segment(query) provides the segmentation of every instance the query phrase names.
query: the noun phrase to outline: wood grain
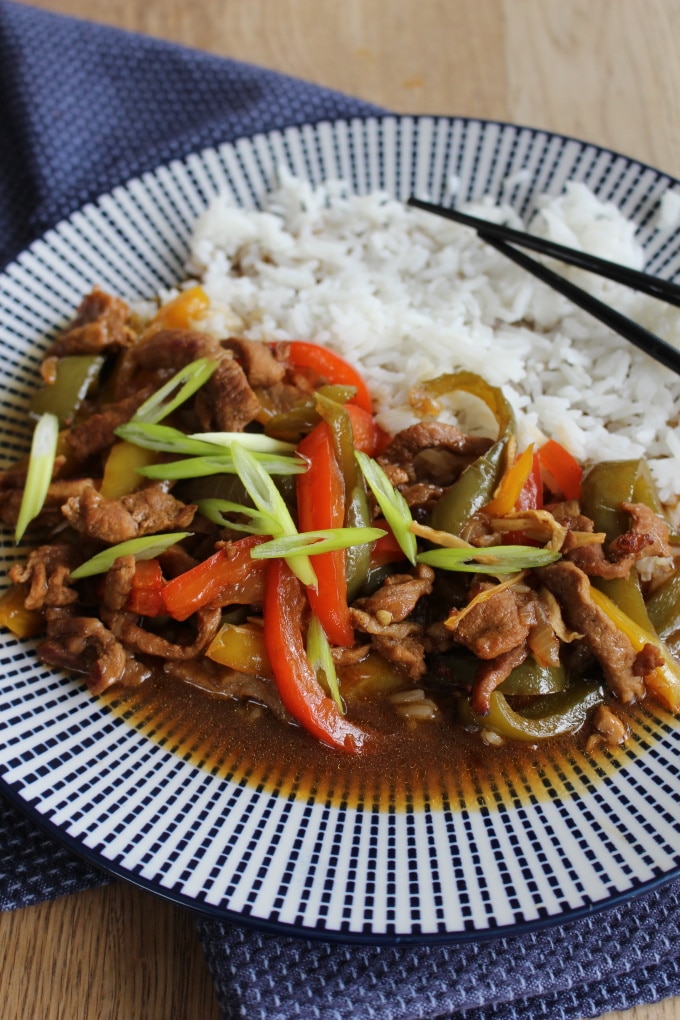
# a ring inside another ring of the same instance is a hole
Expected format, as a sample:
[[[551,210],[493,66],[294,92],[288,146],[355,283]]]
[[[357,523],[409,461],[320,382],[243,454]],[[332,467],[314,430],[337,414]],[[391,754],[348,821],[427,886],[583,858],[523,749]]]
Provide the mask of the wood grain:
[[[680,4],[672,0],[262,0],[34,0],[34,6],[142,32],[277,70],[361,97],[396,112],[456,114],[517,122],[585,138],[640,159],[680,177]],[[0,917],[0,984],[3,994],[2,1020],[165,1020],[217,1020],[219,1014],[212,982],[205,965],[191,915],[130,886],[118,883]],[[607,1016],[607,1020],[680,1020],[680,998]]]

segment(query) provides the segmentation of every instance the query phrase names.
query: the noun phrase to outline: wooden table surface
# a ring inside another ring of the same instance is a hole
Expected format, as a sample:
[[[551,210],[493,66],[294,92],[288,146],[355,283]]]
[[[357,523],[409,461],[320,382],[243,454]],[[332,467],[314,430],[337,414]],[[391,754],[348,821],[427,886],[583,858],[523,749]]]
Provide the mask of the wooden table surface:
[[[360,97],[397,112],[454,114],[512,121],[580,137],[631,155],[680,177],[680,5],[677,0],[36,0],[36,6],[158,36],[288,73]],[[220,1012],[190,914],[122,883],[0,916],[2,1020],[217,1020]],[[607,1015],[608,1020],[680,1020],[680,998]]]

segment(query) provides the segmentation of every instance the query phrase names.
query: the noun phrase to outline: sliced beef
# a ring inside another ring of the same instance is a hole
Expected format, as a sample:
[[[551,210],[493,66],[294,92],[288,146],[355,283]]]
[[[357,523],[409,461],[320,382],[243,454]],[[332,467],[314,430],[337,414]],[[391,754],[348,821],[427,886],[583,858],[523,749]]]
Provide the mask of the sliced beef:
[[[190,525],[196,510],[195,505],[186,505],[163,490],[162,485],[153,485],[118,499],[106,499],[92,486],[87,487],[79,496],[73,497],[64,504],[62,511],[72,527],[88,537],[113,545],[133,538],[165,531],[183,529]]]
[[[231,338],[221,343],[223,347],[233,352],[237,360],[244,370],[251,387],[270,387],[281,382],[286,372],[286,366],[276,357],[276,350],[264,341]]]
[[[634,669],[636,653],[628,639],[591,598],[589,577],[573,563],[563,560],[537,570],[542,583],[556,596],[567,625],[573,630],[583,635],[583,639],[589,650],[600,663],[609,687],[624,703],[631,703],[644,697],[645,687],[642,677],[636,675]]]
[[[413,574],[397,574],[388,576],[382,586],[370,596],[356,601],[355,606],[370,614],[382,623],[401,623],[413,612],[418,601],[422,596],[431,594],[435,574],[431,568],[420,563]]]
[[[205,657],[193,660],[180,662],[168,660],[163,664],[163,671],[166,676],[202,689],[213,695],[244,701],[252,702],[266,707],[281,721],[292,723],[292,718],[285,708],[274,683],[266,679],[234,671]]]
[[[96,288],[86,296],[79,307],[76,317],[56,339],[45,354],[46,358],[114,351],[120,350],[131,345],[135,339],[134,333],[127,325],[130,315],[128,306],[119,298],[111,296]]]
[[[217,368],[204,388],[200,390],[195,399],[195,408],[202,429],[206,431],[242,431],[260,412],[260,402],[250,385],[245,373],[236,360],[231,357],[222,357]]]
[[[356,629],[371,636],[371,644],[374,650],[384,658],[398,666],[411,680],[418,680],[426,671],[423,629],[419,624],[405,622],[384,624],[369,613],[359,608],[351,608],[350,612],[353,624]]]
[[[56,613],[48,620],[46,637],[38,647],[37,652],[39,658],[46,663],[75,672],[87,674],[87,685],[93,693],[97,694],[118,683],[130,686],[142,682],[149,674],[149,670],[131,657],[122,645],[98,618],[71,616],[64,613]]]
[[[475,674],[470,700],[470,706],[477,715],[484,716],[490,712],[490,696],[497,689],[516,667],[526,660],[528,652],[526,644],[521,644],[502,654],[480,664]]]
[[[24,603],[27,610],[40,610],[46,607],[64,607],[77,601],[78,593],[69,585],[70,573],[83,559],[77,547],[70,543],[62,542],[49,545],[43,545],[30,551],[27,562],[11,566],[9,576],[13,583],[29,583],[29,590]]]
[[[453,632],[455,641],[469,649],[480,659],[493,660],[526,643],[534,619],[525,610],[525,599],[510,588],[501,591],[482,601],[478,602],[462,615]]]
[[[466,435],[453,425],[433,421],[417,423],[399,432],[377,459],[384,468],[388,466],[400,468],[409,483],[413,483],[423,478],[442,484],[450,484],[470,461],[484,454],[492,444],[487,438]],[[433,459],[431,455],[424,456],[425,451],[444,451],[455,456],[447,459],[441,458]]]
[[[84,463],[91,457],[107,450],[116,440],[114,430],[122,424],[127,423],[137,409],[151,394],[151,388],[145,387],[120,401],[105,408],[101,411],[90,415],[87,420],[69,430],[66,437],[72,458],[79,463]]]
[[[200,656],[216,634],[221,618],[221,612],[219,608],[212,609],[208,608],[199,610],[193,615],[192,620],[195,625],[195,634],[190,626],[183,628],[181,636],[185,640],[175,640],[175,635],[171,638],[146,630],[138,624],[138,616],[129,612],[114,612],[102,607],[102,617],[114,636],[131,652],[171,660],[189,660]]]
[[[61,508],[64,503],[71,498],[78,498],[84,491],[93,486],[93,478],[81,479],[57,479],[50,484],[42,510],[29,526],[29,533],[49,531],[63,523]],[[20,488],[0,490],[0,524],[9,528],[15,528],[23,496],[23,480]]]
[[[639,558],[650,556],[666,557],[672,555],[667,524],[656,513],[644,504],[621,503],[621,509],[632,517],[631,527],[611,542],[606,549],[599,543],[580,544],[570,541],[570,535],[575,531],[591,533],[595,530],[593,521],[580,513],[577,502],[557,504],[549,508],[556,520],[568,529],[562,548],[562,553],[588,575],[605,578],[620,578],[628,576],[632,567]]]
[[[231,359],[231,354],[227,354],[216,339],[209,334],[201,331],[180,329],[163,329],[154,333],[148,338],[141,341],[132,352],[132,360],[138,369],[146,369],[158,372],[163,371],[169,377],[197,359],[204,358],[219,360],[227,357]]]
[[[136,570],[136,563],[134,555],[126,555],[116,559],[111,567],[103,577],[102,603],[111,610],[118,611],[124,608],[128,600]]]

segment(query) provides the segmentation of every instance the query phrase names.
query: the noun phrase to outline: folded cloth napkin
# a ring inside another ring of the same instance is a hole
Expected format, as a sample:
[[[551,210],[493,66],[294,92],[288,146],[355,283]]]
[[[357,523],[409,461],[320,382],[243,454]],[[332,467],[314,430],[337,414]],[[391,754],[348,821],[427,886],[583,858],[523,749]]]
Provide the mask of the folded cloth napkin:
[[[201,148],[272,128],[378,112],[363,102],[265,70],[0,0],[0,267],[27,243],[88,200],[159,164]],[[197,923],[225,1017],[268,1020],[367,1018],[465,1018],[469,1020],[524,1020],[580,1018],[680,994],[680,883],[671,884],[628,903],[564,925],[533,933],[454,945],[364,947],[260,933],[253,929],[200,918]],[[57,844],[0,795],[0,909],[13,909],[103,883],[107,877]]]

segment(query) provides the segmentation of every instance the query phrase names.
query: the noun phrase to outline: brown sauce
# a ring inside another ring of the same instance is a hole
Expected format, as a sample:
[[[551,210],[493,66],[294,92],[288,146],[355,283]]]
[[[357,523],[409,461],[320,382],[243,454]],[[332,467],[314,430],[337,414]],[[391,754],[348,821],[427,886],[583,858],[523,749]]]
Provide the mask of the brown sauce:
[[[517,806],[573,792],[585,792],[654,740],[662,710],[650,706],[629,713],[630,739],[624,748],[585,751],[585,734],[535,746],[514,745],[486,746],[478,735],[453,724],[443,712],[438,720],[413,723],[399,718],[393,710],[368,701],[354,706],[353,719],[377,733],[369,752],[351,757],[321,745],[300,728],[283,724],[261,706],[206,694],[197,688],[160,676],[137,688],[107,699],[115,712],[171,752],[228,779],[290,796],[312,797],[333,803],[403,808],[493,808],[500,803]]]

